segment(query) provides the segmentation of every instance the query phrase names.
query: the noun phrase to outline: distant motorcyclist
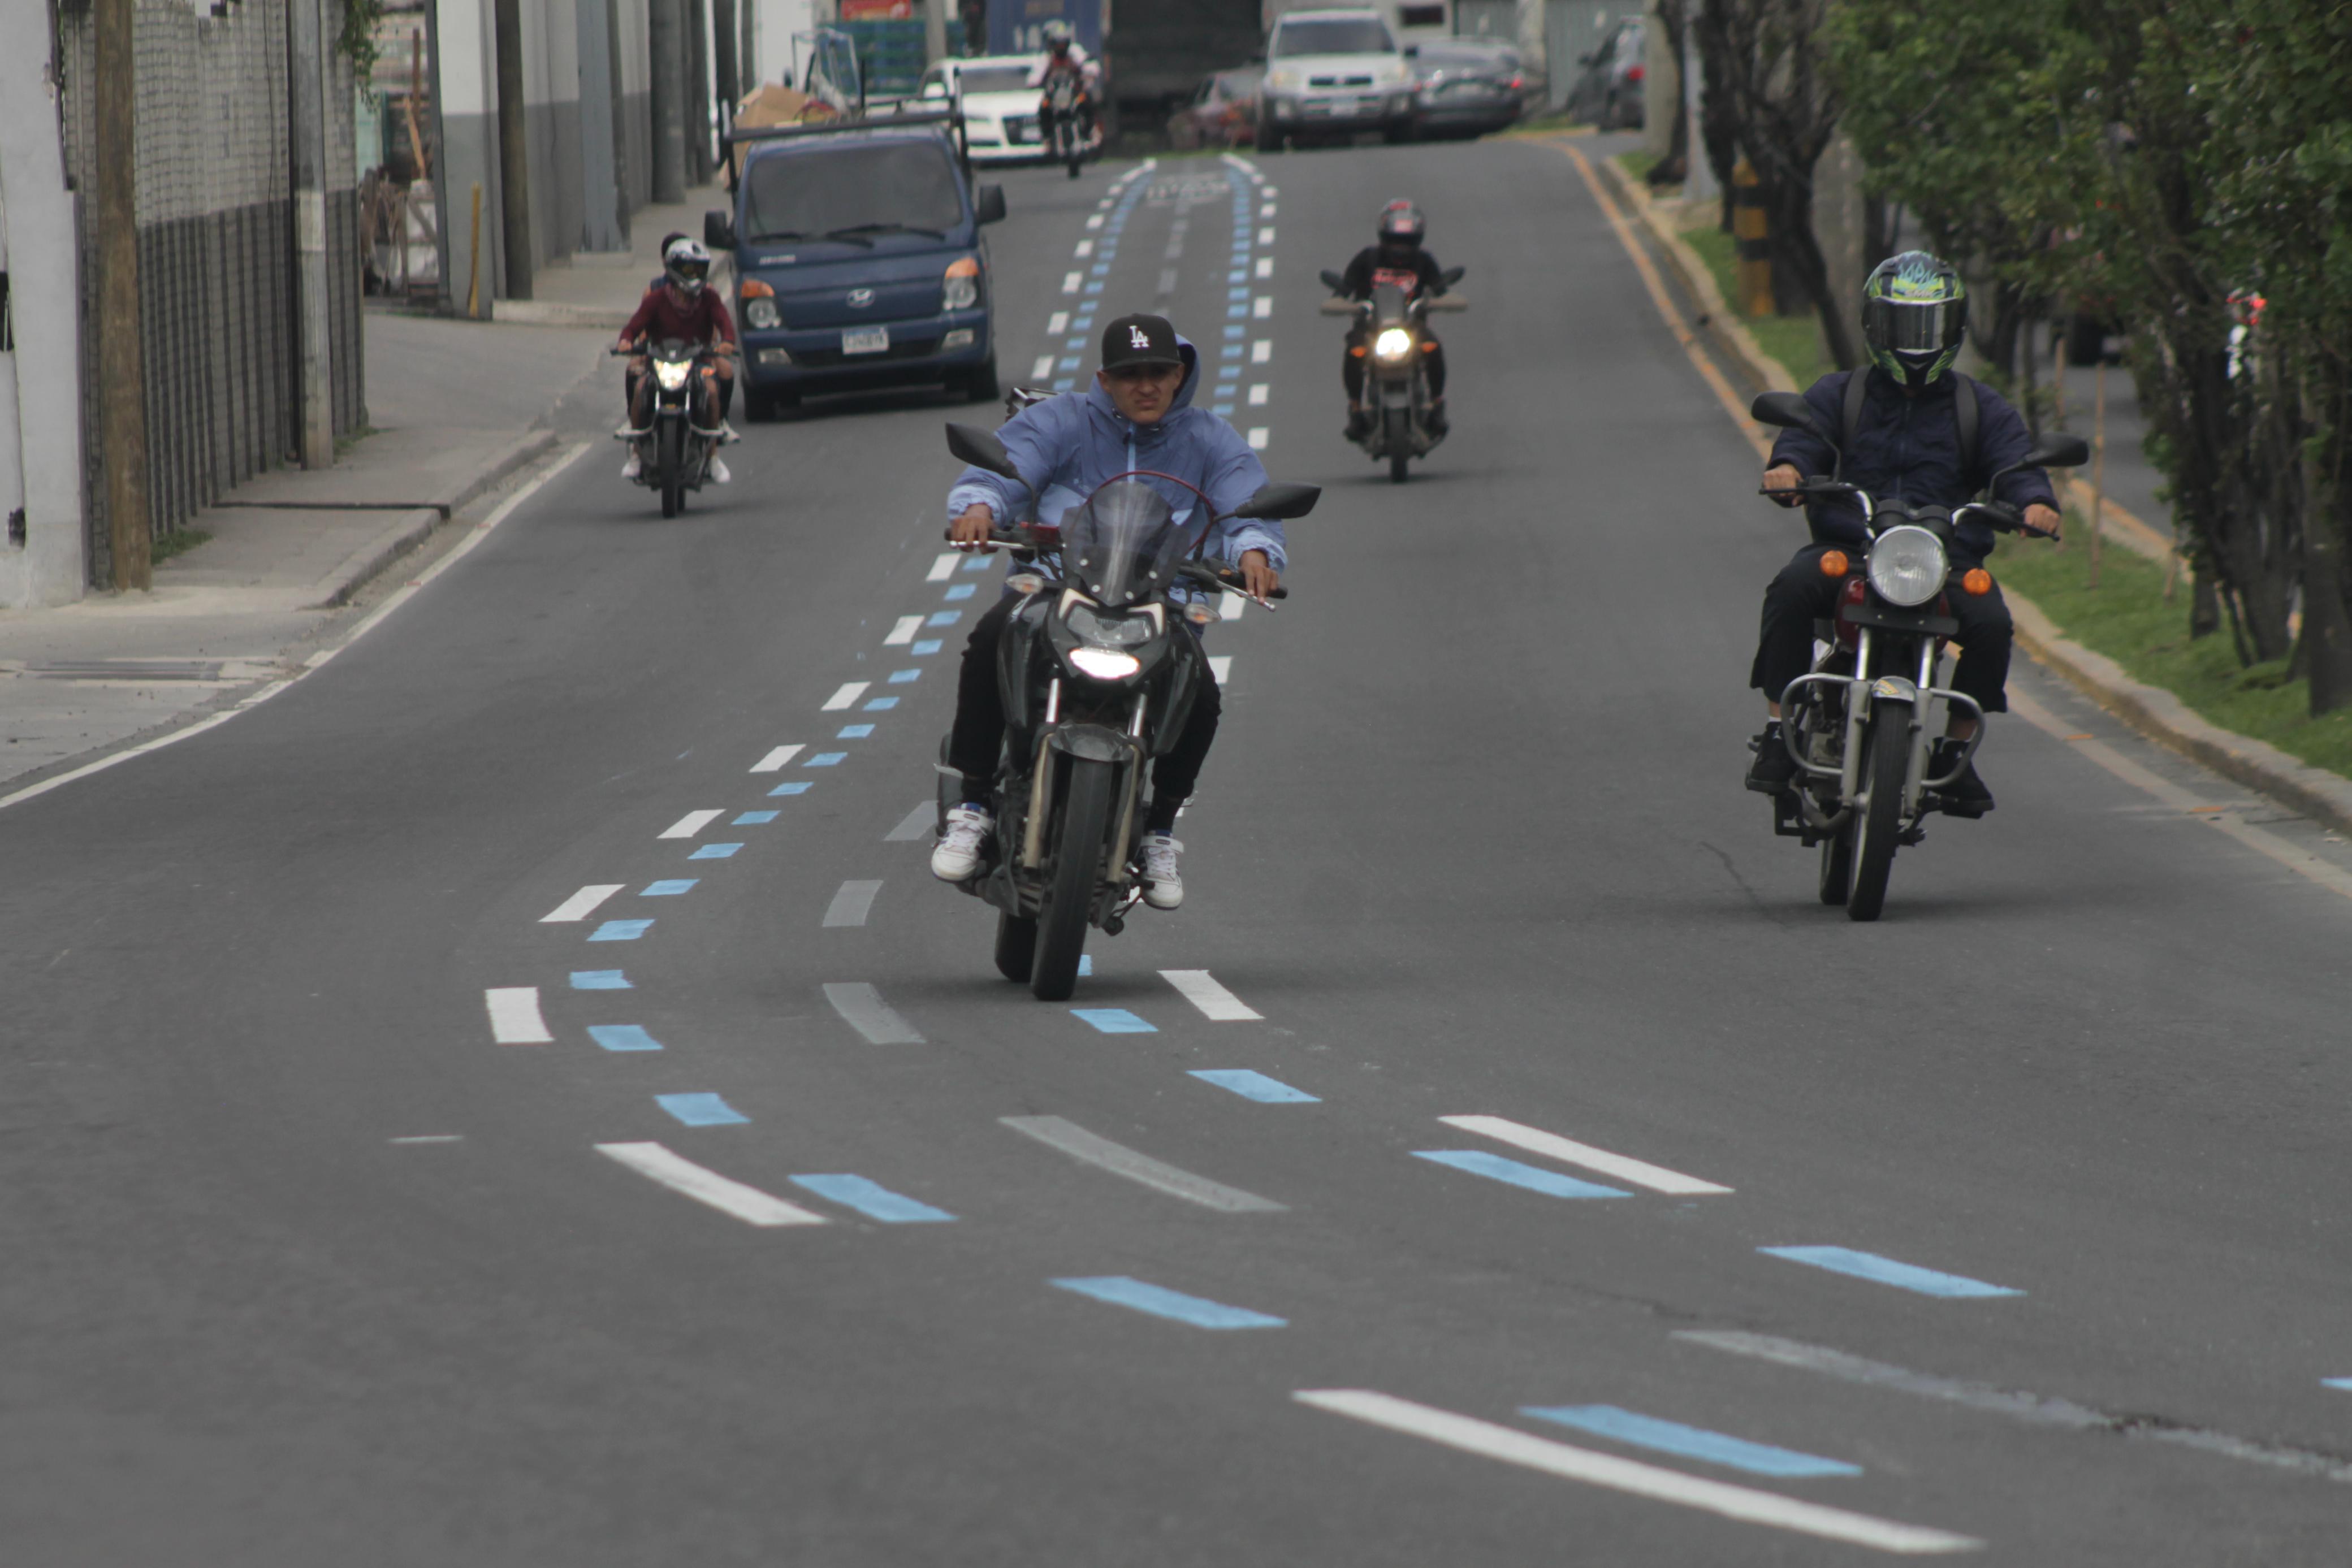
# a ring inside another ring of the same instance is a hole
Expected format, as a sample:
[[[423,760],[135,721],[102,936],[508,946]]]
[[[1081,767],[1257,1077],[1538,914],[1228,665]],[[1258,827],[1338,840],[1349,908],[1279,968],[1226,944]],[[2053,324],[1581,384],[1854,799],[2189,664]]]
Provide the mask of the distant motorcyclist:
[[[996,432],[1020,472],[1036,488],[1041,520],[1049,524],[1121,475],[1142,469],[1197,486],[1221,514],[1237,507],[1267,482],[1264,468],[1250,444],[1227,422],[1191,402],[1200,374],[1198,352],[1161,317],[1142,314],[1119,317],[1103,329],[1101,369],[1087,392],[1060,394],[1024,409]],[[995,823],[988,805],[1007,721],[998,682],[998,643],[1018,597],[1008,594],[976,622],[963,656],[948,764],[963,774],[963,803],[952,810],[929,863],[936,877],[956,883],[973,875]],[[1218,727],[1221,705],[1217,684],[1204,664],[1199,691],[1178,743],[1152,765],[1153,797],[1141,840],[1149,904],[1171,910],[1183,900],[1178,859],[1183,846],[1171,836],[1179,810],[1192,791]],[[977,466],[962,473],[948,497],[950,541],[970,549],[1019,520],[1025,489]],[[1248,593],[1263,598],[1274,592],[1287,558],[1280,522],[1226,518],[1210,530],[1202,554],[1237,562]],[[1171,485],[1164,491],[1182,517],[1200,503],[1192,493]]]
[[[1419,208],[1410,200],[1396,199],[1385,204],[1377,222],[1377,243],[1360,251],[1343,272],[1343,297],[1359,301],[1369,299],[1377,287],[1395,284],[1409,295],[1435,296],[1444,291],[1439,264],[1423,246],[1427,222]],[[1370,429],[1370,415],[1364,406],[1365,361],[1370,347],[1369,322],[1360,318],[1349,333],[1343,361],[1343,382],[1349,400],[1348,440],[1360,440]],[[1424,322],[1422,329],[1425,381],[1429,398],[1423,416],[1431,435],[1444,435],[1449,427],[1444,401],[1446,365],[1442,345]]]
[[[707,286],[712,258],[701,243],[681,234],[671,238],[663,249],[664,277],[660,286],[648,290],[619,336],[618,348],[632,351],[625,374],[625,422],[618,434],[633,443],[622,476],[635,480],[642,466],[634,442],[646,434],[651,415],[648,360],[644,351],[646,340],[681,340],[705,345],[711,352],[705,408],[717,428],[697,427],[697,434],[721,444],[737,438],[727,423],[734,383],[733,356],[739,351],[736,329],[723,299]],[[712,481],[724,485],[732,477],[714,450],[708,469]]]
[[[1098,67],[1082,45],[1076,44],[1070,24],[1058,18],[1045,24],[1043,31],[1047,55],[1029,74],[1027,86],[1045,89],[1039,105],[1040,141],[1050,152],[1058,120],[1052,100],[1051,86],[1059,78],[1072,78],[1076,90],[1073,111],[1081,145],[1092,139],[1096,112],[1095,101],[1099,79]]]
[[[1841,432],[1844,478],[1876,499],[1954,508],[1971,499],[1995,472],[2024,457],[2033,442],[2024,420],[1997,392],[1952,370],[1968,319],[1966,285],[1952,267],[1930,254],[1912,250],[1882,262],[1864,282],[1862,319],[1871,365],[1823,376],[1804,395],[1822,428]],[[1766,695],[1769,716],[1748,776],[1748,788],[1772,794],[1788,789],[1798,769],[1781,738],[1780,695],[1811,665],[1814,622],[1832,615],[1843,580],[1822,574],[1820,557],[1832,548],[1859,554],[1870,542],[1859,507],[1849,496],[1806,501],[1812,538],[1767,588],[1750,685]],[[1981,597],[1953,588],[1946,599],[1961,650],[1951,688],[1977,700],[1985,713],[2006,711],[2005,681],[2011,651],[2011,619],[1997,585]],[[1788,428],[1776,440],[1762,483],[1769,491],[1793,491],[1804,478],[1838,473],[1839,453],[1810,433]],[[2047,474],[2030,466],[2000,480],[1995,498],[2021,510],[2027,529],[2055,538],[2062,524]],[[1992,551],[1994,538],[1987,524],[1971,517],[1957,528],[1948,559],[1952,585]],[[1942,794],[1952,815],[1980,816],[1994,801],[1972,764]],[[1979,722],[1954,708],[1928,770],[1947,773]]]

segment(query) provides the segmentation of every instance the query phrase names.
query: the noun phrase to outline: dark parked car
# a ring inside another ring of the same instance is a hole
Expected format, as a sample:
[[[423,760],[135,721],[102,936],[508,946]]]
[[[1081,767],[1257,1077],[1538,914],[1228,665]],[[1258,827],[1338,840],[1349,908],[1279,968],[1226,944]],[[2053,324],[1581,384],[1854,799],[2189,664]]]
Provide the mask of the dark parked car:
[[[1603,130],[1641,128],[1643,122],[1643,97],[1645,28],[1643,17],[1636,16],[1622,18],[1595,50],[1577,61],[1583,69],[1571,87],[1564,107],[1571,116]]]
[[[1422,44],[1411,52],[1414,76],[1414,121],[1416,132],[1423,137],[1475,136],[1504,129],[1517,120],[1525,110],[1528,78],[1517,49],[1506,43],[1481,39],[1457,38]]]
[[[1202,82],[1192,100],[1170,118],[1167,128],[1171,146],[1179,151],[1244,145],[1254,142],[1258,90],[1264,74],[1262,67],[1244,67],[1215,73]]]

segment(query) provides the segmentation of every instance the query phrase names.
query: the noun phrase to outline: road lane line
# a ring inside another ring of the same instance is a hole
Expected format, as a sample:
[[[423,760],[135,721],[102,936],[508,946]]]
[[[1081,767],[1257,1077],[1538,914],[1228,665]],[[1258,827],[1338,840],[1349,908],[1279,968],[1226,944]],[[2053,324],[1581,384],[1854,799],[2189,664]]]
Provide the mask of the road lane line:
[[[1270,438],[1269,430],[1265,427],[1253,427],[1247,431],[1246,438],[1248,445],[1255,451],[1264,451],[1268,447]]]
[[[535,1044],[554,1042],[541,1015],[538,988],[489,988],[484,994],[495,1044]]]
[[[1256,238],[1256,243],[1260,247],[1275,246],[1276,237],[1276,230],[1271,226],[1264,226],[1259,229]]]
[[[1244,1003],[1205,969],[1160,969],[1161,977],[1212,1021],[1243,1021],[1262,1019],[1264,1016]]]
[[[774,747],[762,756],[749,770],[751,774],[779,771],[804,748],[803,744],[795,743]]]
[[[1002,1124],[1075,1159],[1200,1206],[1224,1212],[1282,1212],[1286,1206],[1175,1167],[1099,1136],[1057,1116],[1000,1117]]]
[[[1251,345],[1250,362],[1254,364],[1265,364],[1270,362],[1273,350],[1273,345],[1270,340],[1258,340]]]
[[[1756,1442],[1605,1405],[1570,1406],[1522,1406],[1521,1415],[1573,1427],[1630,1446],[1649,1448],[1763,1475],[1785,1478],[1861,1475],[1864,1469],[1850,1463]]]
[[[876,731],[876,725],[869,723],[861,723],[843,727],[836,734],[835,739],[861,739],[872,737]]]
[[[2352,1391],[2352,1377],[2332,1377],[2320,1380],[2323,1386],[2340,1390]]]
[[[664,1049],[641,1025],[591,1025],[587,1031],[593,1041],[605,1051],[619,1052],[656,1051]]]
[[[821,706],[820,711],[836,711],[849,708],[865,694],[870,683],[863,682],[844,683]]]
[[[768,794],[771,798],[796,796],[807,792],[811,787],[810,781],[801,780],[782,783],[769,790]]]
[[[660,840],[677,840],[692,838],[705,827],[725,813],[722,808],[691,811],[657,835]]]
[[[1233,655],[1213,655],[1207,660],[1213,676],[1221,687],[1230,681],[1233,663]]]
[[[1238,620],[1244,614],[1248,601],[1244,596],[1231,590],[1224,590],[1221,592],[1219,603],[1219,619],[1225,621]]]
[[[1211,1330],[1229,1330],[1286,1327],[1286,1320],[1186,1294],[1125,1276],[1054,1279],[1050,1281],[1055,1287],[1114,1305]]]
[[[1189,1074],[1247,1099],[1263,1103],[1319,1103],[1319,1098],[1251,1070],[1192,1070]]]
[[[622,969],[572,971],[570,975],[571,988],[583,990],[634,989]]]
[[[1544,1438],[1502,1426],[1367,1389],[1297,1390],[1292,1398],[1315,1408],[1526,1469],[1735,1520],[1903,1554],[1979,1551],[1985,1542],[1965,1535],[1895,1521],[1698,1477]]]
[[[862,926],[866,925],[875,898],[883,883],[880,880],[861,881],[852,880],[844,883],[836,892],[823,916],[822,925],[824,928]]]
[[[638,919],[609,920],[603,923],[586,939],[593,942],[626,941],[640,939],[655,922],[651,918]]]
[[[2026,1292],[1929,1269],[1846,1248],[1831,1246],[1759,1247],[1759,1252],[1820,1269],[1941,1298],[1983,1298],[2023,1296]]]
[[[733,1109],[719,1094],[710,1092],[680,1092],[655,1095],[656,1102],[663,1110],[687,1126],[748,1124],[750,1119]]]
[[[1083,272],[1075,270],[1066,273],[1063,280],[1061,292],[1066,295],[1074,295],[1079,292],[1084,281]]]
[[[1068,322],[1068,313],[1065,311],[1056,311],[1049,318],[1048,329],[1049,336],[1057,336],[1066,329]]]
[[[540,923],[564,923],[583,921],[604,902],[623,890],[624,884],[592,884],[582,888],[541,919]]]
[[[595,1151],[665,1186],[752,1225],[764,1228],[828,1224],[824,1217],[721,1176],[685,1159],[656,1142],[598,1144]]]
[[[1260,279],[1271,278],[1274,271],[1274,258],[1270,256],[1260,256],[1255,262],[1254,271],[1255,277]]]
[[[938,555],[927,571],[925,581],[940,582],[948,580],[952,577],[962,558],[962,551],[949,551]]]
[[[1130,1010],[1120,1009],[1070,1009],[1071,1014],[1100,1032],[1108,1034],[1158,1032],[1155,1027]]]
[[[1583,1166],[1651,1190],[1675,1195],[1728,1194],[1734,1189],[1491,1115],[1449,1115],[1437,1118],[1442,1124],[1507,1143],[1570,1164]]]
[[[922,624],[923,617],[917,615],[898,618],[891,631],[883,640],[883,646],[902,646],[910,643]]]
[[[772,810],[748,810],[737,816],[730,825],[740,826],[763,825],[776,821],[781,813]]]
[[[811,757],[803,766],[810,768],[828,768],[837,766],[846,758],[847,752],[824,752]]]
[[[926,801],[916,806],[885,837],[885,842],[898,842],[927,841],[933,837],[937,817],[937,808],[935,802]]]
[[[648,897],[658,896],[680,896],[690,891],[698,884],[698,879],[664,879],[650,883],[641,891],[639,896]]]
[[[462,1134],[395,1135],[387,1141],[394,1145],[422,1145],[445,1144],[464,1141]]]
[[[976,585],[970,583],[958,583],[948,588],[942,595],[943,601],[953,602],[968,600],[973,597],[977,591]]]
[[[892,1224],[952,1222],[957,1217],[943,1210],[899,1194],[855,1174],[794,1175],[790,1180],[820,1197],[856,1210],[880,1222]]]
[[[1049,376],[1052,372],[1055,356],[1050,353],[1037,357],[1033,366],[1032,380],[1042,380]]]
[[[1253,300],[1251,314],[1254,319],[1270,319],[1273,311],[1273,301],[1270,297],[1261,296]]]
[[[1413,1151],[1413,1156],[1493,1180],[1563,1198],[1619,1198],[1632,1196],[1622,1190],[1584,1181],[1478,1150]]]
[[[870,1043],[879,1045],[924,1043],[923,1038],[908,1020],[887,1004],[871,983],[825,983],[822,988],[826,998],[840,1017]]]
[[[714,842],[698,847],[687,857],[692,861],[730,859],[736,855],[744,846],[742,842]]]
[[[1254,383],[1247,388],[1246,402],[1249,406],[1264,406],[1267,403],[1270,390],[1268,383]]]

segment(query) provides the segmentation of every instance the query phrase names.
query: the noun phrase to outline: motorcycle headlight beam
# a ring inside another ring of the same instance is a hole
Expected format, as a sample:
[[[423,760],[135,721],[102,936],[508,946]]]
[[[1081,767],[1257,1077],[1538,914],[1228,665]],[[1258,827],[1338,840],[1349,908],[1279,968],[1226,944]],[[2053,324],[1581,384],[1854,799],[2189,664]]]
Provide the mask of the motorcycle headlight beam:
[[[656,361],[654,366],[654,371],[658,385],[662,390],[674,392],[685,386],[692,370],[691,361]]]
[[[1891,604],[1909,608],[1930,602],[1944,587],[1948,571],[1945,548],[1930,530],[1914,526],[1899,526],[1883,533],[1872,543],[1867,561],[1867,573],[1873,590]]]
[[[1380,359],[1392,361],[1407,357],[1412,350],[1412,340],[1411,333],[1401,328],[1389,328],[1379,333],[1374,345],[1374,352]]]
[[[1067,662],[1082,674],[1097,680],[1117,681],[1134,675],[1140,669],[1140,663],[1133,654],[1115,650],[1081,645],[1066,653]]]

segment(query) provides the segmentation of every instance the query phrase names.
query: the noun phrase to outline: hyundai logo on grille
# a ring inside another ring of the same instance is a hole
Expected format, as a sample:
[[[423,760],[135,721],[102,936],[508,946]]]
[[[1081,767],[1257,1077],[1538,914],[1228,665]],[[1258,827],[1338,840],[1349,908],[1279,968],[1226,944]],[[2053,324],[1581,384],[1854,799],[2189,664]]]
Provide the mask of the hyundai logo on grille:
[[[847,303],[851,308],[863,308],[873,304],[876,297],[873,288],[859,287],[850,290],[847,296]]]

